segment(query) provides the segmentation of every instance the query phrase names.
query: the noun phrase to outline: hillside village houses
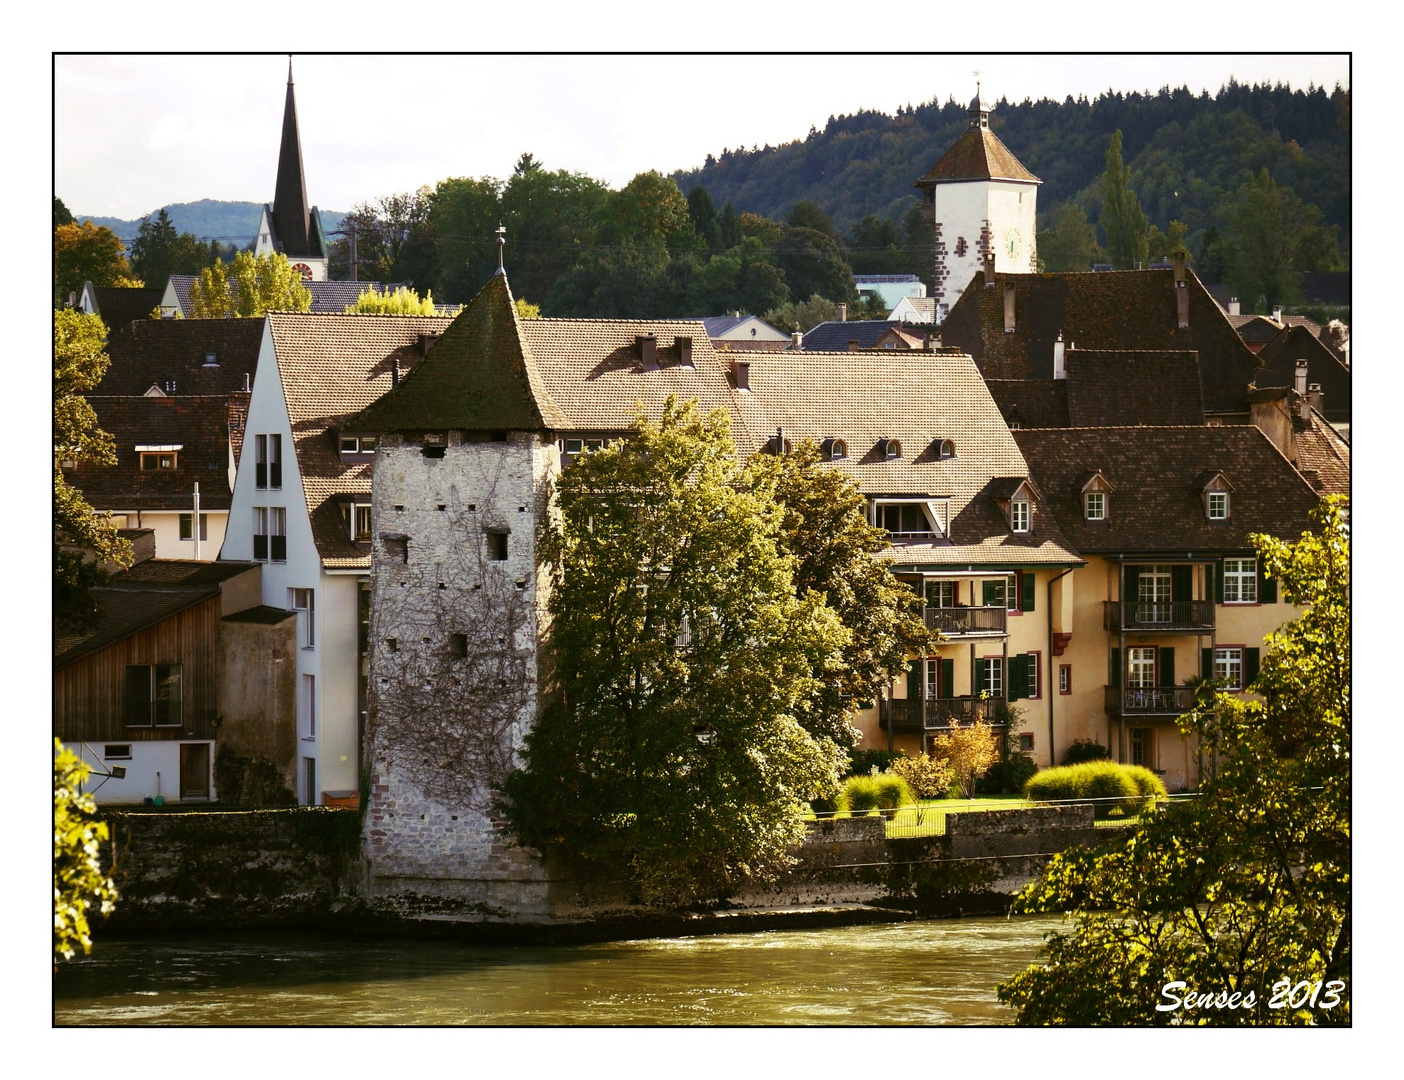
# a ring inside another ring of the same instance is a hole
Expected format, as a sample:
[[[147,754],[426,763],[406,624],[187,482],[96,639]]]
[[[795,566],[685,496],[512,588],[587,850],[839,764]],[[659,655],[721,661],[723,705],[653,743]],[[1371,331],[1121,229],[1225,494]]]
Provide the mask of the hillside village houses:
[[[470,883],[486,897],[540,897],[541,870],[497,836],[487,813],[487,790],[513,763],[550,672],[538,646],[547,595],[534,548],[553,477],[589,448],[626,436],[637,402],[654,418],[670,393],[730,412],[740,453],[782,452],[805,439],[860,486],[872,521],[890,532],[892,571],[913,585],[940,640],[893,677],[890,694],[853,714],[864,746],[921,750],[934,735],[1013,703],[1023,712],[1017,740],[1041,766],[1056,763],[1074,738],[1098,738],[1119,758],[1159,770],[1172,790],[1197,782],[1195,755],[1174,729],[1186,677],[1220,675],[1244,684],[1264,634],[1292,616],[1254,562],[1250,532],[1299,533],[1319,492],[1349,486],[1349,452],[1296,367],[1283,385],[1255,386],[1264,369],[1187,267],[1077,275],[1032,273],[1036,181],[988,129],[988,108],[976,96],[967,133],[919,182],[937,239],[940,339],[795,344],[751,350],[715,342],[702,320],[520,319],[502,270],[456,318],[273,312],[259,320],[145,321],[113,337],[113,367],[98,393],[152,399],[101,408],[154,418],[187,393],[246,397],[238,418],[226,407],[233,478],[225,528],[200,555],[260,568],[255,619],[293,636],[288,671],[296,736],[269,741],[300,803],[354,802],[367,789],[367,853],[382,887],[422,889],[435,878]],[[156,559],[190,557],[180,522]],[[156,504],[133,510],[145,527]],[[173,433],[163,445],[196,446]]]

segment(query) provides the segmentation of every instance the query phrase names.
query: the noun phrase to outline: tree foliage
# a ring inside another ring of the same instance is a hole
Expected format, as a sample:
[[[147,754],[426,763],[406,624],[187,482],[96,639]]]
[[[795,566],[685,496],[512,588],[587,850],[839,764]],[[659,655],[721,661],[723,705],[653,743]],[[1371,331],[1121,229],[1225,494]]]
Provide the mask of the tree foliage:
[[[814,294],[807,301],[784,303],[768,310],[763,318],[778,329],[805,333],[822,323],[836,318],[835,305],[820,295]]]
[[[1000,747],[999,738],[990,725],[980,719],[968,727],[957,727],[932,739],[931,757],[945,760],[951,769],[954,785],[962,798],[972,798],[976,781],[999,759]]]
[[[112,437],[98,429],[96,414],[82,395],[98,385],[107,369],[106,329],[98,315],[85,315],[73,309],[54,310],[54,482],[53,619],[56,634],[89,630],[100,614],[92,589],[105,583],[108,577],[103,564],[124,566],[130,562],[130,544],[119,536],[109,514],[96,512],[65,477],[61,465],[67,459],[96,464],[113,464],[116,460]]]
[[[91,820],[97,809],[92,798],[81,789],[92,769],[54,738],[54,864],[54,924],[53,945],[56,958],[71,959],[80,947],[86,955],[92,949],[90,914],[96,907],[97,913],[105,916],[111,912],[117,893],[112,881],[102,870],[99,855],[101,842],[108,839],[108,825]]]
[[[1148,250],[1148,221],[1130,184],[1129,168],[1124,163],[1122,153],[1122,132],[1118,129],[1112,135],[1105,157],[1106,168],[1100,180],[1102,198],[1100,220],[1111,262],[1115,269],[1137,269],[1146,265]]]
[[[137,276],[156,286],[162,286],[172,274],[198,275],[202,268],[216,261],[216,249],[200,242],[193,234],[186,232],[178,234],[166,211],[163,207],[154,219],[149,215],[141,220],[136,237],[131,244],[131,264]]]
[[[1241,298],[1249,305],[1262,304],[1263,310],[1301,299],[1301,270],[1331,270],[1339,264],[1334,229],[1323,226],[1319,209],[1304,203],[1290,191],[1279,187],[1264,167],[1252,181],[1241,186],[1225,216],[1229,224],[1225,239],[1230,276]]]
[[[1340,497],[1330,497],[1315,512],[1320,529],[1292,544],[1260,534],[1253,539],[1266,573],[1279,581],[1284,598],[1304,613],[1266,638],[1269,649],[1246,698],[1204,688],[1198,707],[1181,719],[1182,734],[1197,740],[1203,767],[1199,797],[1144,816],[1126,842],[1096,851],[1072,850],[1056,857],[1018,900],[1022,910],[1069,911],[1077,918],[1072,930],[1047,936],[1046,959],[999,985],[999,997],[1014,1006],[1021,1024],[1176,1025],[1348,1024],[1350,1019],[1351,923],[1351,661],[1349,536]],[[1270,1005],[1282,978],[1293,988],[1304,982],[1316,1004]],[[1198,1005],[1203,994],[1214,994],[1219,1006]],[[1182,1007],[1187,992],[1196,993],[1196,1005]],[[1333,984],[1339,1005],[1326,1009]]]
[[[54,231],[54,307],[61,307],[67,302],[70,295],[81,291],[86,280],[99,287],[141,287],[142,282],[134,278],[126,257],[121,239],[111,230],[86,221],[81,225],[71,223],[58,225]]]
[[[738,462],[724,410],[702,418],[694,404],[669,400],[657,425],[639,416],[633,436],[578,460],[560,477],[557,520],[542,539],[542,554],[554,580],[550,609],[556,689],[525,744],[526,766],[504,784],[503,810],[523,843],[570,853],[588,863],[626,863],[640,896],[672,903],[724,895],[748,875],[762,876],[788,863],[787,847],[804,836],[803,811],[808,799],[833,795],[845,755],[825,730],[824,682],[843,671],[852,635],[819,593],[795,593],[795,559],[784,552],[785,508],[775,500],[769,469],[758,477]]]
[[[1054,228],[1038,232],[1037,249],[1041,270],[1045,272],[1088,272],[1095,262],[1102,261],[1106,254],[1097,242],[1095,227],[1089,223],[1084,210],[1070,201],[1059,208]]]
[[[256,257],[249,252],[239,252],[231,264],[219,262],[203,270],[190,289],[191,318],[260,317],[270,310],[291,311],[308,311],[311,306],[311,292],[304,286],[300,273],[293,268],[284,254],[274,253]]]
[[[372,313],[414,315],[432,315],[437,313],[431,293],[427,293],[422,299],[414,290],[402,286],[391,292],[378,292],[368,289],[358,295],[356,302],[344,308],[346,313]]]

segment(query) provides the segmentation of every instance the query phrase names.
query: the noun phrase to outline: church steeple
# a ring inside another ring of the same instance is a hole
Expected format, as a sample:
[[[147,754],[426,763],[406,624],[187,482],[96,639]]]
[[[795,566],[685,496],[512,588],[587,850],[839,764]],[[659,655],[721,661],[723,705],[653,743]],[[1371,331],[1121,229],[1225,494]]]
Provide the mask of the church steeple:
[[[290,56],[283,123],[273,207],[273,228],[282,253],[292,260],[323,255],[309,234],[309,208],[297,120],[291,60]]]

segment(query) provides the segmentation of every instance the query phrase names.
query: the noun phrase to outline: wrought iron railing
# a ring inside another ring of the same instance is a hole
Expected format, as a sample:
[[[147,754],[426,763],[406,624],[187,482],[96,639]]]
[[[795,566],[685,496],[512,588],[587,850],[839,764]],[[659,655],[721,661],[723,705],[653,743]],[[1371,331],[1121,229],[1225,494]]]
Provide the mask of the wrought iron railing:
[[[1004,701],[1003,696],[983,697],[961,697],[914,699],[893,699],[880,702],[880,726],[884,731],[891,723],[894,733],[917,733],[925,731],[938,731],[970,724],[983,720],[992,724]]]
[[[1195,703],[1196,688],[1192,687],[1109,687],[1105,688],[1105,706],[1108,714],[1122,716],[1177,716],[1189,710]]]
[[[1184,601],[1138,602],[1104,601],[1104,630],[1188,630],[1211,629],[1215,626],[1215,606],[1213,602],[1202,600]]]
[[[990,606],[974,607],[928,607],[924,609],[925,623],[928,629],[936,630],[948,638],[972,635],[998,635],[1006,632],[1007,611],[1004,607]]]

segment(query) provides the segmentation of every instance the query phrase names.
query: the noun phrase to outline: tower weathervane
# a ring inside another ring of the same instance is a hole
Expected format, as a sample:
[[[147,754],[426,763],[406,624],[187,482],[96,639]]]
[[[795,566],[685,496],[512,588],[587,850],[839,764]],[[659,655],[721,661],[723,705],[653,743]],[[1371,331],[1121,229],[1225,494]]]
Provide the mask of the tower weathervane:
[[[500,224],[496,230],[498,250],[498,273],[505,274],[503,260],[503,256],[505,244],[505,235],[506,231],[504,226]]]

